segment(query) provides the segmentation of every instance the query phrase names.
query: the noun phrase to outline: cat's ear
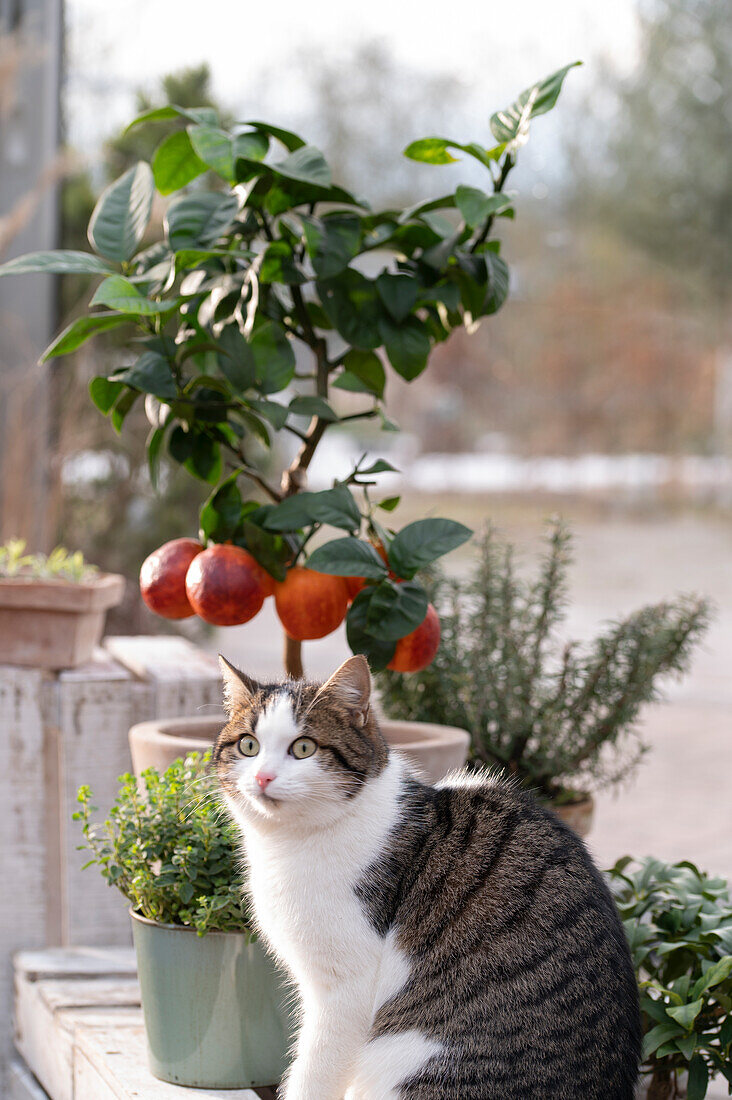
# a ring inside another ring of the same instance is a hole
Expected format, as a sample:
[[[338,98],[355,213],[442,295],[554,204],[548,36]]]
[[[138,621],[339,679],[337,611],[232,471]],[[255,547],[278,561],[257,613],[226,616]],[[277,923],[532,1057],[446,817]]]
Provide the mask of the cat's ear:
[[[354,655],[346,660],[322,686],[315,697],[311,706],[315,705],[322,698],[332,699],[356,712],[360,725],[365,725],[369,711],[371,687],[371,678],[368,663],[363,655]]]
[[[222,675],[224,692],[224,706],[230,715],[238,708],[250,705],[254,696],[259,689],[259,685],[245,674],[237,669],[219,653],[219,663]]]

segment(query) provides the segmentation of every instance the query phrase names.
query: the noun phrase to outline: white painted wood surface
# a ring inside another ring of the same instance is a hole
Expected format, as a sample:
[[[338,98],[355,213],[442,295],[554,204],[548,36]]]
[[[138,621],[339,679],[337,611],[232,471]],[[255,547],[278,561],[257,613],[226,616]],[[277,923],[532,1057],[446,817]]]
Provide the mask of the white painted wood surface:
[[[144,1031],[133,954],[130,950],[97,948],[88,951],[77,949],[19,953],[15,962],[15,1018],[16,1046],[25,1063],[50,1100],[186,1100],[261,1100],[275,1096],[271,1090],[219,1090],[186,1088],[159,1081],[148,1071]],[[38,1099],[31,1093],[29,1100],[43,1100],[43,1092]]]
[[[10,1031],[12,988],[10,956],[18,950],[58,944],[129,944],[131,937],[126,902],[116,890],[109,888],[95,869],[81,870],[87,854],[76,850],[82,834],[70,818],[76,807],[76,793],[82,782],[91,785],[101,820],[115,799],[120,774],[131,769],[127,736],[130,726],[145,720],[215,712],[220,703],[220,680],[215,660],[180,637],[108,638],[87,665],[58,673],[0,665],[0,744],[4,753],[0,781],[0,871],[5,887],[0,894],[0,1098],[8,1092],[7,1068],[12,1047]]]

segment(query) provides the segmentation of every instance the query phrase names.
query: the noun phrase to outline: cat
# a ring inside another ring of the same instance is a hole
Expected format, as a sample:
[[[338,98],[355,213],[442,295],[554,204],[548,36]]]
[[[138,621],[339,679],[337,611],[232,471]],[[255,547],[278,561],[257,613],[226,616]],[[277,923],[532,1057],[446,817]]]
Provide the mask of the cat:
[[[221,658],[228,722],[216,740],[214,760],[225,805],[240,827],[248,870],[248,886],[261,935],[295,981],[303,1010],[295,1056],[279,1095],[286,1100],[480,1100],[631,1100],[639,1068],[640,1032],[637,986],[623,930],[606,885],[573,831],[514,784],[488,774],[460,772],[431,787],[418,779],[400,754],[388,749],[370,703],[371,677],[365,658],[354,655],[322,685],[298,681],[259,685]]]

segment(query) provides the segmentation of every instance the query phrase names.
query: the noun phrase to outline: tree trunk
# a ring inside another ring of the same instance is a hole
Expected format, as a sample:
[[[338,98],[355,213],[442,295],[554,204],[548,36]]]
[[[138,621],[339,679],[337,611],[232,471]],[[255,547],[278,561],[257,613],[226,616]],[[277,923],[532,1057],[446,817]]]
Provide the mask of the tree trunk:
[[[647,1093],[647,1100],[668,1100],[674,1093],[674,1086],[671,1071],[658,1068],[654,1072]]]
[[[284,660],[285,673],[292,678],[298,680],[304,678],[304,674],[302,660],[302,645],[301,641],[291,638],[285,631]]]

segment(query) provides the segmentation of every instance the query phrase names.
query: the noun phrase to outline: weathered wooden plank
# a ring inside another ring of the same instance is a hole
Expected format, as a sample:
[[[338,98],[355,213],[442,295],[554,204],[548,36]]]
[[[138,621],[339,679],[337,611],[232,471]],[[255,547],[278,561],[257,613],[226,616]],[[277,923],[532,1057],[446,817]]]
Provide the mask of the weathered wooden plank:
[[[46,820],[47,806],[45,794],[48,713],[52,706],[53,679],[39,670],[0,666],[0,741],[3,747],[4,764],[0,772],[0,818],[2,825],[2,844],[0,848],[3,888],[0,892],[0,1021],[10,1020],[12,1008],[12,976],[9,956],[16,949],[43,945],[49,932],[57,926],[59,914],[57,900],[47,895],[49,865],[47,839],[50,830]],[[12,1051],[12,1039],[9,1027],[0,1024],[0,1096],[7,1090],[7,1068]]]
[[[15,975],[32,983],[45,979],[85,979],[93,977],[136,977],[136,961],[133,947],[115,947],[83,947],[49,948],[33,951],[20,951],[14,956]]]
[[[48,1095],[25,1065],[16,1059],[11,1062],[9,1068],[9,1100],[49,1100]]]
[[[140,636],[136,637],[108,637],[103,643],[107,652],[134,675],[151,685],[153,692],[153,716],[161,718],[184,716],[194,716],[205,708],[205,713],[214,713],[221,708],[220,674],[215,658],[180,636]]]
[[[16,977],[15,1018],[15,1040],[18,1051],[53,1100],[73,1100],[73,1070],[76,1028],[81,1024],[88,1027],[113,1023],[120,1027],[140,1024],[139,989],[135,977],[113,978],[98,977],[82,979],[66,978],[32,981],[20,972]]]
[[[79,827],[72,821],[78,787],[83,783],[91,785],[100,818],[106,813],[116,796],[119,775],[131,769],[127,732],[137,716],[139,705],[132,692],[134,679],[129,671],[101,650],[88,665],[62,672],[58,675],[59,779],[59,831],[61,847],[62,944],[92,944],[129,943],[131,935],[126,901],[118,891],[108,886],[94,867],[82,872],[89,854],[77,849],[82,838]]]
[[[250,1089],[234,1090],[193,1089],[161,1081],[153,1077],[148,1070],[144,1028],[141,1023],[138,1027],[121,1028],[113,1026],[78,1027],[76,1035],[77,1053],[74,1100],[144,1100],[257,1100],[261,1100],[258,1092]],[[100,1085],[105,1086],[108,1091],[102,1091]]]

